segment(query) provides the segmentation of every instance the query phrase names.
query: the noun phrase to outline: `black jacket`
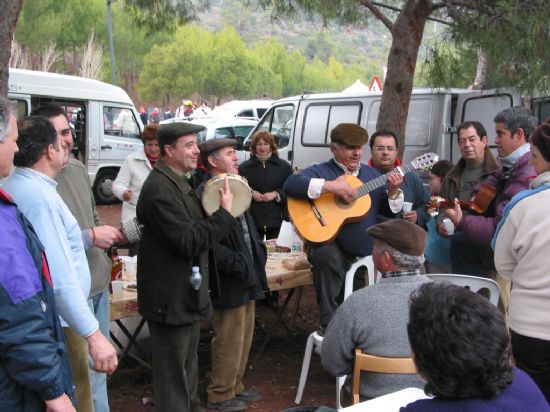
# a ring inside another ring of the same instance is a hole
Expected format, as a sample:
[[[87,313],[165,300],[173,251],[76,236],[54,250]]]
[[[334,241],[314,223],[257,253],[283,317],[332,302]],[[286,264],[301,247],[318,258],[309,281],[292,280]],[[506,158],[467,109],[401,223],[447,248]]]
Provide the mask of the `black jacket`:
[[[247,179],[250,187],[254,190],[263,193],[274,191],[278,192],[281,199],[281,202],[272,201],[267,203],[252,201],[251,212],[257,227],[262,227],[271,228],[280,227],[283,219],[288,221],[288,214],[286,206],[286,196],[282,188],[285,181],[292,173],[292,169],[290,165],[276,155],[272,155],[265,163],[253,156],[239,166],[239,173]]]
[[[251,242],[252,254],[245,242],[244,231],[241,222],[241,218],[237,218],[238,223],[234,226],[232,231],[213,247],[215,266],[210,272],[211,280],[215,279],[219,286],[211,295],[212,303],[215,308],[233,308],[241,306],[252,300],[264,299],[264,291],[267,291],[267,283],[265,269],[267,254],[265,246],[259,236],[250,213],[246,211],[243,216],[247,224]],[[199,197],[204,186],[200,186],[198,191]],[[207,175],[205,181],[212,177]]]
[[[143,237],[139,245],[137,279],[139,312],[145,319],[160,323],[175,325],[185,325],[208,319],[212,313],[209,292],[209,249],[229,234],[238,222],[226,211],[221,208],[206,220],[203,216],[202,211],[194,190],[190,187],[186,178],[177,175],[160,159],[145,181],[137,205],[137,218],[144,227]],[[189,283],[189,276],[193,265],[200,266],[203,281],[199,291],[194,290]]]

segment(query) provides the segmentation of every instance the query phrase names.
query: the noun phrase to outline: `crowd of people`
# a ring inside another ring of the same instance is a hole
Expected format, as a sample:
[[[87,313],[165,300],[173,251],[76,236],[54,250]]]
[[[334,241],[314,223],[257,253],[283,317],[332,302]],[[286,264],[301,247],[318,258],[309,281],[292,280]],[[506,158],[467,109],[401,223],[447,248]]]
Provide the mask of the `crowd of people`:
[[[144,105],[140,105],[138,109],[141,121],[144,126],[148,125],[159,124],[161,120],[167,120],[171,119],[184,120],[188,121],[200,117],[207,117],[211,112],[212,110],[204,100],[200,105],[186,98],[182,98],[181,105],[177,107],[176,111],[172,112],[171,108],[167,106],[163,113],[158,107],[154,107],[152,110],[148,111]]]
[[[207,408],[224,411],[243,411],[263,396],[243,383],[254,331],[255,304],[267,294],[265,239],[277,238],[282,222],[288,219],[287,198],[303,199],[311,203],[328,193],[346,203],[352,202],[358,192],[346,179],[351,175],[366,183],[383,175],[388,182],[370,192],[371,206],[367,215],[344,225],[333,241],[305,244],[319,308],[318,334],[322,336],[321,357],[325,369],[338,377],[352,372],[355,348],[379,356],[408,357],[412,352],[418,375],[368,374],[361,378],[360,399],[366,400],[408,387],[421,387],[434,399],[418,401],[403,408],[407,411],[550,410],[550,318],[545,314],[550,298],[550,279],[545,270],[544,253],[550,234],[545,206],[550,193],[550,118],[540,125],[526,108],[512,107],[495,116],[497,159],[489,151],[487,132],[480,123],[471,120],[459,125],[457,143],[462,156],[455,166],[444,160],[435,164],[430,173],[430,192],[450,201],[434,217],[425,212],[431,196],[415,172],[403,173],[397,156],[399,137],[391,130],[379,130],[371,136],[358,124],[340,123],[330,133],[331,159],[294,173],[288,163],[278,157],[274,136],[264,130],[251,137],[251,158],[239,166],[233,139],[215,138],[197,145],[197,135],[205,127],[183,121],[160,125],[150,119],[141,136],[145,147],[127,158],[113,185],[113,192],[123,203],[121,221],[137,218],[144,229],[139,243],[129,245],[131,255],[137,254],[137,286],[139,313],[149,324],[156,408],[160,411],[203,411],[198,393],[198,347],[201,321],[210,320],[215,334],[211,342],[211,370],[207,389]],[[17,123],[15,109],[7,100],[0,98],[0,207],[0,220],[5,234],[0,237],[0,284],[1,410],[94,411],[109,411],[105,374],[116,370],[118,357],[108,338],[108,290],[111,264],[104,249],[127,242],[121,229],[100,224],[84,166],[69,156],[73,141],[66,113],[57,105],[42,106]],[[432,281],[425,274],[446,272],[491,277],[502,285],[499,310],[484,297],[457,286]],[[353,293],[344,300],[344,279],[349,268],[358,258],[371,255],[380,280],[366,288],[363,270],[355,273]],[[228,174],[245,176],[252,192],[251,208],[235,216]],[[200,201],[211,179],[224,178],[217,195],[220,208],[207,214]],[[183,119],[192,102],[183,100],[174,117]],[[368,144],[372,156],[367,164],[362,162],[363,147]],[[342,389],[342,399],[351,402],[349,381]]]

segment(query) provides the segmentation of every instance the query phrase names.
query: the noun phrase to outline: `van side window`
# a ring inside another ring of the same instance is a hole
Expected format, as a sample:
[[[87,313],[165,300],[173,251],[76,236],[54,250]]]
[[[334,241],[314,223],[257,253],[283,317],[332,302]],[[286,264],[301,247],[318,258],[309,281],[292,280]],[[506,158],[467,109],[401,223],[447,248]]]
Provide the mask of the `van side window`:
[[[320,104],[312,104],[308,106],[305,112],[305,118],[303,127],[302,144],[305,146],[328,146],[330,142],[330,131],[340,123],[354,123],[359,124],[362,107],[361,102],[347,102],[344,104],[328,104],[324,103]]]
[[[275,141],[278,148],[282,148],[288,146],[292,127],[294,119],[294,115],[295,109],[293,105],[287,105],[283,106],[278,106],[270,109],[265,118],[264,117],[258,126],[257,131],[268,131],[274,135]]]
[[[29,114],[28,106],[26,101],[10,97],[10,99],[9,99],[12,103],[16,105],[16,120],[20,120],[22,119]]]
[[[112,107],[105,106],[103,109],[103,116],[104,134],[115,136],[119,136],[140,139],[140,130],[137,122],[131,110],[126,108]]]

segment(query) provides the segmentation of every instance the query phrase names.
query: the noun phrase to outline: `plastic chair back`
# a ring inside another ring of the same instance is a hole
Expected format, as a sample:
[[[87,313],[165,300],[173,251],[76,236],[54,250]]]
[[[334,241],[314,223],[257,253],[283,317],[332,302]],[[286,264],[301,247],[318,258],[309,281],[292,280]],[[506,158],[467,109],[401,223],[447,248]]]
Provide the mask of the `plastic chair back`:
[[[446,281],[459,286],[466,287],[473,292],[480,293],[485,296],[485,292],[486,290],[489,294],[488,298],[493,305],[497,306],[500,293],[500,288],[497,282],[488,278],[458,274],[428,274],[427,276],[435,281]]]

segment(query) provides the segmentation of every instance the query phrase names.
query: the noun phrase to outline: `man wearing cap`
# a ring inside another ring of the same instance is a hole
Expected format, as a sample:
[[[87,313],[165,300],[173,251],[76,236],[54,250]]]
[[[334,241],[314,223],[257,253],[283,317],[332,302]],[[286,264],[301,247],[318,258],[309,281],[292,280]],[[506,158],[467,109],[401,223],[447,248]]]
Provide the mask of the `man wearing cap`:
[[[342,302],[343,296],[345,274],[355,259],[372,254],[373,239],[369,236],[365,236],[366,229],[376,223],[376,216],[380,213],[391,216],[401,210],[403,203],[403,194],[399,187],[403,180],[402,175],[392,171],[388,178],[388,189],[380,188],[370,192],[371,208],[368,213],[361,221],[344,225],[337,236],[334,242],[325,244],[307,244],[308,258],[313,267],[313,279],[320,310],[320,326],[319,333],[323,333],[338,306]],[[349,203],[357,191],[347,183],[344,175],[353,175],[365,183],[380,176],[379,172],[367,165],[361,163],[362,148],[368,141],[368,135],[365,129],[353,123],[341,123],[332,130],[330,147],[334,158],[324,163],[311,166],[300,173],[290,176],[285,183],[284,190],[289,197],[304,199],[317,199],[322,193],[331,192]],[[354,290],[364,285],[364,277],[355,275]]]
[[[332,374],[340,376],[352,373],[356,348],[361,348],[363,352],[386,357],[410,357],[410,349],[407,334],[407,328],[410,294],[423,283],[431,281],[419,271],[424,259],[423,255],[426,244],[426,232],[418,226],[406,220],[391,220],[371,227],[367,232],[374,240],[373,260],[376,268],[382,275],[381,279],[375,284],[357,291],[348,297],[337,310],[326,331],[321,350],[322,365]],[[365,399],[373,398],[409,387],[423,388],[423,382],[415,375],[364,373],[361,377],[360,396]],[[349,379],[342,392],[342,399],[351,399]]]
[[[203,130],[203,126],[182,122],[158,126],[158,135],[161,157],[143,184],[136,211],[139,222],[144,225],[143,236],[139,246],[137,276],[139,313],[147,320],[151,335],[155,400],[157,411],[202,411],[197,389],[198,381],[198,361],[197,350],[200,333],[200,322],[209,319],[213,313],[209,295],[209,250],[232,231],[237,222],[230,214],[233,199],[227,180],[220,192],[220,208],[210,218],[204,219],[199,201],[188,180],[191,172],[196,168],[199,151],[196,141],[196,133]],[[192,269],[195,265],[199,269],[201,282],[191,282]]]
[[[234,227],[230,234],[222,239],[213,249],[219,283],[217,290],[211,297],[214,308],[213,323],[215,334],[211,342],[212,356],[212,370],[207,391],[208,399],[208,408],[224,411],[241,411],[247,409],[247,403],[259,400],[261,395],[251,389],[244,389],[243,379],[253,337],[255,314],[255,300],[263,299],[267,285],[265,266],[267,256],[265,246],[259,236],[252,217],[248,210],[237,218],[239,224]],[[208,171],[204,181],[223,173],[238,174],[238,161],[235,150],[236,140],[224,138],[214,138],[206,141],[199,146],[202,162]],[[203,186],[198,191],[200,196]]]

